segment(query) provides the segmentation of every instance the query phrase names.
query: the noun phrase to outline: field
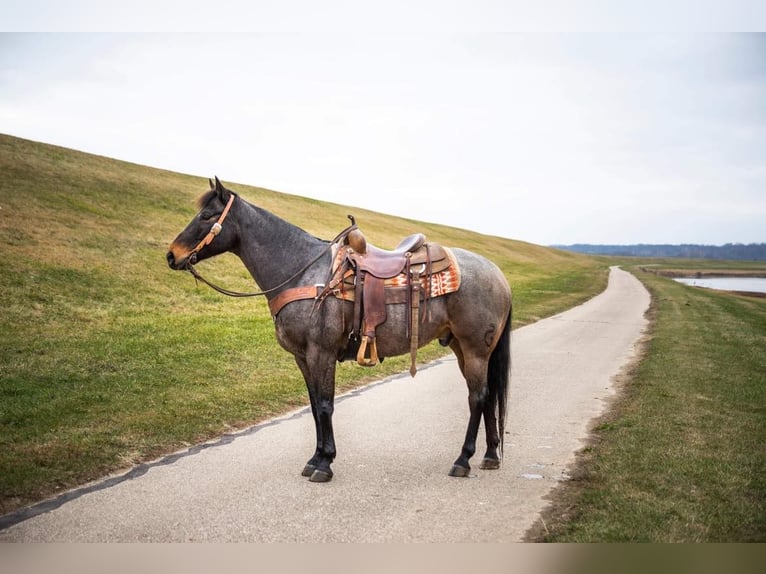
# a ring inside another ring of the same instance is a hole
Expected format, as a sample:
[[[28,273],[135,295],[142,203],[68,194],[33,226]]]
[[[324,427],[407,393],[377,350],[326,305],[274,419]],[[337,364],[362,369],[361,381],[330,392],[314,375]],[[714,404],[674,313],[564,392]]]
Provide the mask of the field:
[[[164,259],[167,246],[195,213],[195,198],[207,189],[207,178],[178,174],[0,135],[0,243],[0,288],[3,310],[0,319],[0,514],[118,470],[254,423],[308,402],[304,385],[290,355],[278,348],[265,301],[228,299],[194,282],[190,275],[169,270]],[[514,290],[514,327],[526,324],[582,302],[605,288],[608,266],[600,260],[520,242],[417,221],[428,218],[428,213],[413,213],[411,220],[322,202],[226,181],[225,174],[218,174],[226,184],[247,199],[323,238],[330,238],[347,225],[346,214],[353,213],[368,239],[381,247],[392,247],[402,236],[421,230],[432,240],[486,254],[503,269]],[[232,290],[251,290],[255,287],[237,257],[227,255],[199,265],[202,273]],[[344,362],[337,380],[341,391],[385,375],[406,370],[407,358],[391,359],[372,371]],[[436,344],[420,351],[421,362],[446,352]]]
[[[652,332],[644,347],[644,358],[635,368],[614,409],[596,426],[592,444],[581,453],[571,481],[557,491],[551,506],[529,536],[533,540],[569,542],[766,542],[766,309],[765,299],[684,286],[662,275],[667,269],[681,275],[707,274],[758,274],[766,271],[766,264],[668,260],[641,261],[621,260],[624,267],[632,271],[652,291]]]

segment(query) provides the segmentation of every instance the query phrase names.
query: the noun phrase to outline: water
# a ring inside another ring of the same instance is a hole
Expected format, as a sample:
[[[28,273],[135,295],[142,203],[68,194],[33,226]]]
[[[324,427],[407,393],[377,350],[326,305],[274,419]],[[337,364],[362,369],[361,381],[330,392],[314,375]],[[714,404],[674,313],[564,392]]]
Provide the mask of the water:
[[[677,278],[674,280],[688,285],[728,291],[740,291],[766,293],[766,278],[746,277],[720,277],[698,278],[686,277],[684,278]]]

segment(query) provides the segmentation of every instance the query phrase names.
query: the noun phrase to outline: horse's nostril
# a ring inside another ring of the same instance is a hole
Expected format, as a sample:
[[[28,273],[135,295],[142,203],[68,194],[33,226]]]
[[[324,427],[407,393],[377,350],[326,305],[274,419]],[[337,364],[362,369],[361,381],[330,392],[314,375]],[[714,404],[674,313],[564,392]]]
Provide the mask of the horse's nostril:
[[[167,262],[170,267],[174,267],[175,261],[175,257],[174,255],[170,250],[166,255]]]

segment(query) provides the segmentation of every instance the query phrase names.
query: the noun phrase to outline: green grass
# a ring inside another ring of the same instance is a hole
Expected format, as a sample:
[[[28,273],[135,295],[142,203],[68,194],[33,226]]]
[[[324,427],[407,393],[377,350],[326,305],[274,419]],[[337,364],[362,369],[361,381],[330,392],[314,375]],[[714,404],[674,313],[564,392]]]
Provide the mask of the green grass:
[[[207,179],[163,171],[6,136],[0,134],[0,242],[3,246],[0,261],[0,514],[107,474],[308,403],[305,387],[291,356],[277,346],[265,301],[226,298],[194,282],[189,274],[169,271],[164,258],[168,244],[196,213],[195,198],[207,189]],[[422,230],[432,240],[481,252],[500,264],[515,292],[514,325],[518,327],[581,302],[605,288],[608,267],[598,260],[534,245],[302,198],[226,181],[245,198],[321,237],[331,238],[347,225],[346,213],[353,213],[369,240],[384,247],[394,246],[403,235]],[[251,290],[255,287],[237,257],[226,255],[199,265],[205,275],[234,290]],[[371,371],[346,362],[339,367],[338,385],[341,392],[371,379],[407,370],[408,357],[389,359]],[[434,359],[445,351],[433,344],[419,352],[420,361]]]
[[[620,541],[625,542],[766,542],[766,300],[684,286],[648,272],[635,271],[653,294],[653,330],[641,361],[616,408],[596,429],[594,444],[583,452],[573,481],[558,491],[555,504],[546,514],[535,535],[537,539],[560,542]],[[673,262],[667,267],[687,269],[726,268],[721,262]],[[763,269],[763,264],[750,264],[751,270]]]

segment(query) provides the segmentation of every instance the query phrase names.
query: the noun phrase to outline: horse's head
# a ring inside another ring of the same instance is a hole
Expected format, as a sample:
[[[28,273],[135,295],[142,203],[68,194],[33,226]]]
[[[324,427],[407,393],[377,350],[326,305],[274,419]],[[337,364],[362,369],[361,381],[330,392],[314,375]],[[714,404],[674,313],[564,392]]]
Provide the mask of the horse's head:
[[[167,255],[167,260],[170,267],[177,270],[184,269],[190,264],[194,264],[198,261],[231,250],[236,239],[236,234],[233,226],[224,224],[236,196],[233,192],[225,188],[216,177],[214,182],[209,179],[210,189],[197,201],[200,211],[170,245]]]

